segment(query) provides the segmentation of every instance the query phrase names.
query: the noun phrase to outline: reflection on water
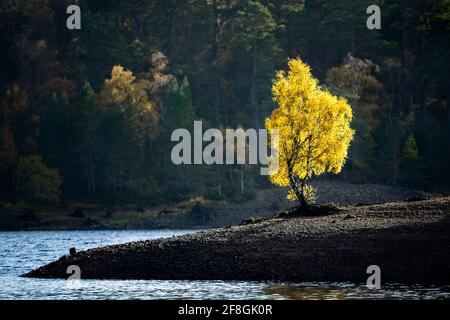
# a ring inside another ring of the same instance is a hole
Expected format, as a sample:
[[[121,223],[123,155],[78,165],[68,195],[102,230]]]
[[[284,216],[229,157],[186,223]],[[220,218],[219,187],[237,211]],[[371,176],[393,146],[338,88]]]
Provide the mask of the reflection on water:
[[[265,288],[265,293],[272,296],[278,296],[285,299],[300,300],[339,300],[362,299],[390,299],[388,300],[403,299],[415,300],[422,299],[450,299],[450,286],[440,287],[425,287],[418,285],[384,284],[380,290],[369,290],[366,286],[349,283],[331,283],[318,282],[314,283],[290,284],[282,284],[270,285]]]
[[[262,282],[224,281],[182,281],[82,280],[76,283],[64,280],[28,279],[19,277],[19,275],[52,261],[67,253],[70,247],[75,247],[79,250],[113,244],[185,234],[194,231],[178,230],[159,230],[155,231],[77,231],[29,232],[0,232],[0,299],[368,299],[450,299],[450,288],[424,288],[417,286],[404,286],[396,285],[384,286],[382,290],[370,291],[361,286],[345,283],[306,283],[302,284]]]

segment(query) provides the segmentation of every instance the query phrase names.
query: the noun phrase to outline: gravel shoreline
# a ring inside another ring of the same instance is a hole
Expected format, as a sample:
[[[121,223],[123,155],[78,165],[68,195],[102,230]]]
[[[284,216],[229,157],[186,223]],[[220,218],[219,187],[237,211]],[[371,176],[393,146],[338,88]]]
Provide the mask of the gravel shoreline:
[[[111,217],[107,218],[108,209],[88,209],[84,210],[76,206],[59,211],[31,208],[3,208],[0,203],[0,231],[70,230],[144,230],[167,229],[197,229],[218,228],[236,225],[251,217],[268,218],[273,216],[274,212],[282,208],[290,208],[293,204],[286,199],[287,188],[258,189],[253,198],[244,201],[212,202],[198,201],[197,203],[183,204],[162,205],[156,208],[142,208],[138,210],[119,208],[115,209]],[[317,188],[318,204],[326,204],[333,203],[341,205],[369,204],[402,201],[412,198],[426,198],[439,195],[411,189],[384,185],[368,184],[359,185],[325,179],[313,181],[312,185]]]
[[[300,281],[347,281],[364,283],[368,276],[365,271],[369,265],[377,265],[381,267],[382,281],[402,283],[425,283],[450,284],[450,196],[422,201],[339,207],[340,213],[326,216],[273,219],[254,224],[223,228],[177,237],[130,243],[93,249],[62,257],[56,261],[23,275],[27,277],[48,278],[67,278],[66,270],[69,265],[80,266],[82,279],[154,279],[201,280],[263,280]]]

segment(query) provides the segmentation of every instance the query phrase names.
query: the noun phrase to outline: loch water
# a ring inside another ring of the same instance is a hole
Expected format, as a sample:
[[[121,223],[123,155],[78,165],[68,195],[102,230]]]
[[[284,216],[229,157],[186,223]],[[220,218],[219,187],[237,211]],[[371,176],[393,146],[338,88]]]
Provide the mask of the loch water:
[[[62,279],[33,279],[18,277],[22,274],[57,259],[68,252],[69,248],[74,247],[80,250],[121,243],[175,236],[198,231],[199,230],[160,230],[138,231],[123,230],[125,231],[53,231],[19,232],[0,232],[0,300],[41,300],[54,299],[61,300],[126,299],[287,299],[329,299],[333,300],[350,299],[450,299],[450,287],[425,287],[418,285],[384,284],[381,290],[369,290],[363,284],[341,283],[325,283],[321,282],[311,283],[264,282],[242,281],[213,281],[107,280],[90,280],[70,281]]]

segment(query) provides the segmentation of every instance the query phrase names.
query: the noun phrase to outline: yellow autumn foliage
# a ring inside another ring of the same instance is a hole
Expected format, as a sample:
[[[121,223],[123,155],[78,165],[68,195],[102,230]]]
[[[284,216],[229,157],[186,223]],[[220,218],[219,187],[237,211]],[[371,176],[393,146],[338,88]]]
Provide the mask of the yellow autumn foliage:
[[[352,118],[352,109],[344,98],[337,97],[320,88],[317,80],[312,76],[310,67],[299,59],[293,59],[288,62],[289,70],[287,74],[282,71],[277,71],[276,80],[272,88],[274,102],[278,106],[266,121],[265,125],[268,130],[278,129],[279,135],[279,141],[276,147],[279,157],[279,170],[269,177],[272,183],[279,186],[290,186],[292,191],[289,196],[290,199],[299,201],[301,205],[306,205],[305,194],[308,189],[306,182],[314,176],[318,176],[326,172],[339,173],[345,163],[349,146],[354,134],[350,126]]]
[[[136,79],[132,72],[120,66],[114,66],[111,73],[111,78],[106,80],[104,87],[100,95],[100,100],[103,105],[107,105],[112,104],[117,106],[125,113],[131,113],[136,115],[139,120],[141,125],[150,137],[154,137],[157,135],[159,128],[159,120],[160,116],[154,105],[148,96],[148,92],[150,89],[150,82],[144,79]]]

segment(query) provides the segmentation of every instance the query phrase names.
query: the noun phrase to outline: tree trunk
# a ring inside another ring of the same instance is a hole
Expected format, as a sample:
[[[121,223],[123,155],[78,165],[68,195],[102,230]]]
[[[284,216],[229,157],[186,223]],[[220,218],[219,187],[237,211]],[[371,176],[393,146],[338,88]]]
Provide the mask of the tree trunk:
[[[304,196],[304,188],[305,184],[303,180],[301,183],[300,190],[299,188],[296,180],[292,173],[292,169],[288,169],[288,174],[290,182],[290,186],[296,195],[299,205],[302,210],[307,208],[308,206],[306,200]]]
[[[95,194],[96,192],[95,171],[94,166],[94,162],[93,149],[91,144],[89,144],[89,188],[91,192]]]
[[[448,133],[450,136],[450,90],[447,94],[447,114],[448,120],[447,118],[448,124]]]
[[[166,34],[166,42],[163,50],[169,58],[170,60],[172,57],[172,34],[174,22],[174,18],[176,7],[176,3],[172,2],[171,1],[168,5],[168,15],[169,17],[167,25]]]
[[[410,110],[411,105],[409,88],[406,79],[406,71],[407,73],[406,66],[406,32],[403,28],[402,33],[400,58],[401,64],[400,83],[399,87],[400,95],[400,107],[402,112],[406,115],[410,114],[411,108]]]
[[[252,47],[252,72],[251,79],[250,100],[250,104],[252,108],[255,112],[255,118],[256,128],[259,129],[259,111],[257,103],[256,92],[257,70],[257,66],[256,47],[256,43],[254,43]]]
[[[217,126],[220,122],[220,72],[218,63],[219,57],[220,35],[220,18],[217,6],[217,2],[214,0],[213,3],[213,7],[215,18],[215,36],[213,45],[212,49],[213,67],[213,94],[214,92],[213,101],[213,105],[215,113],[215,121]]]
[[[17,202],[19,198],[20,184],[20,177],[18,173],[16,168],[16,172],[13,176],[14,194],[14,203],[16,203]]]

